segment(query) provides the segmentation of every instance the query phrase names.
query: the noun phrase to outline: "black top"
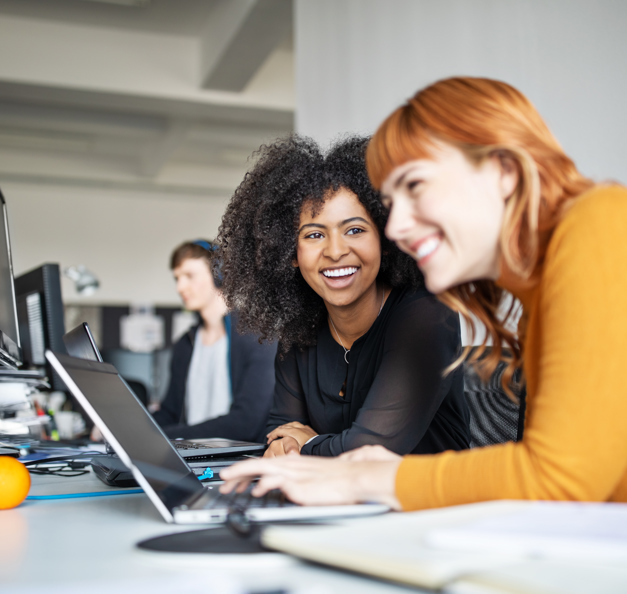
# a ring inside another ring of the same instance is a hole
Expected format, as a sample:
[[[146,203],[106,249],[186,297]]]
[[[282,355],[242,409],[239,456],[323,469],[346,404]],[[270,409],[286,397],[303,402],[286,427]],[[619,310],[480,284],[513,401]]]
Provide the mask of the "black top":
[[[257,336],[250,334],[240,335],[236,330],[236,318],[228,315],[225,319],[225,327],[227,332],[232,400],[229,412],[225,415],[190,426],[185,423],[185,397],[188,372],[192,356],[195,336],[199,325],[192,328],[174,345],[170,369],[170,381],[168,389],[159,411],[154,413],[154,417],[168,437],[185,439],[218,437],[265,443],[265,426],[274,388],[274,375],[273,362],[276,351],[276,344],[259,344]]]
[[[411,293],[408,289],[393,289],[380,314],[366,334],[355,341],[348,356],[349,364],[345,362],[343,348],[333,339],[327,323],[320,328],[316,345],[303,349],[293,348],[284,357],[275,359],[276,381],[273,405],[268,422],[268,431],[288,422],[297,421],[312,427],[319,435],[302,448],[301,454],[334,456],[364,445],[380,444],[399,454],[416,453],[422,454],[469,448],[469,414],[464,397],[462,367],[442,378],[442,372],[460,353],[460,326],[458,316],[423,288]],[[346,388],[345,398],[339,395],[345,381]]]

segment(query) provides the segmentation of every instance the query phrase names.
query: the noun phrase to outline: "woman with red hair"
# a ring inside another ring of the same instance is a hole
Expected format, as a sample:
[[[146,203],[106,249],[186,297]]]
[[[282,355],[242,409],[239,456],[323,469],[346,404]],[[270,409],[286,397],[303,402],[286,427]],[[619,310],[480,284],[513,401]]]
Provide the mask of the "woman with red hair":
[[[527,98],[511,86],[496,80],[458,77],[440,81],[422,90],[388,117],[371,140],[367,156],[369,175],[391,211],[385,234],[417,261],[429,289],[473,324],[472,314],[484,324],[495,347],[480,362],[479,371],[487,376],[502,357],[509,363],[503,381],[510,382],[516,368],[522,368],[527,390],[527,408],[523,441],[458,452],[400,457],[376,446],[357,450],[335,460],[297,459],[245,463],[223,472],[227,491],[261,474],[254,495],[278,486],[295,502],[314,504],[382,500],[397,509],[418,509],[500,499],[529,499],[627,502],[627,437],[623,426],[627,410],[622,364],[627,347],[627,316],[625,312],[627,244],[627,189],[616,184],[596,184],[579,173]],[[524,306],[516,334],[507,329],[513,310],[499,316],[498,309],[506,292],[514,295]]]

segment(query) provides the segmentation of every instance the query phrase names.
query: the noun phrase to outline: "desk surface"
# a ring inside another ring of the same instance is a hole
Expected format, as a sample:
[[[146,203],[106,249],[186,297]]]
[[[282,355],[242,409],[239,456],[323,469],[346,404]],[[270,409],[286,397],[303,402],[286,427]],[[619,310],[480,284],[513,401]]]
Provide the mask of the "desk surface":
[[[314,566],[277,553],[248,556],[225,556],[155,553],[138,550],[134,544],[146,538],[195,528],[191,526],[177,526],[166,524],[145,495],[141,493],[69,499],[26,501],[16,509],[0,511],[0,591],[21,594],[38,592],[71,594],[87,591],[91,594],[125,592],[158,594],[164,592],[181,594],[204,593],[233,594],[248,590],[257,592],[285,590],[300,594],[348,594],[354,592],[366,594],[418,592],[416,590]],[[65,489],[73,483],[77,491],[105,491],[104,486],[91,474],[84,477],[69,478],[33,476],[32,493],[59,492],[61,482]]]

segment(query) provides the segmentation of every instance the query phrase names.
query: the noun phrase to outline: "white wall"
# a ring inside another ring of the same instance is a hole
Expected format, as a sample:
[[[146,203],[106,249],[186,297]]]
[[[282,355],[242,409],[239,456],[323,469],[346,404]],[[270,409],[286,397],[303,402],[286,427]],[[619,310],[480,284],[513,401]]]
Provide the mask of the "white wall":
[[[227,198],[208,198],[180,195],[155,195],[98,189],[10,184],[3,184],[2,190],[7,202],[15,273],[20,274],[45,262],[58,262],[63,267],[82,263],[98,276],[101,282],[101,289],[90,298],[82,298],[77,295],[70,280],[64,278],[62,288],[65,302],[78,303],[140,303],[179,304],[169,268],[169,256],[174,247],[186,240],[215,236]]]
[[[385,116],[422,86],[444,77],[462,74],[501,78],[522,90],[535,104],[567,151],[585,174],[598,179],[613,178],[627,183],[627,2],[617,0],[318,0],[296,0],[295,34],[297,102],[296,130],[325,142],[344,131],[371,133]]]

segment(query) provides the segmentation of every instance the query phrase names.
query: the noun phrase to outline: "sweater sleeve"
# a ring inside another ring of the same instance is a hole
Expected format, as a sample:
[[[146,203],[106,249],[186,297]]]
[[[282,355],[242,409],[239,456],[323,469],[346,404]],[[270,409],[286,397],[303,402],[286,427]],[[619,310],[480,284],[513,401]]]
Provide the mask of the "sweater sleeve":
[[[523,441],[462,452],[451,452],[430,456],[409,456],[400,464],[396,479],[396,493],[405,510],[462,504],[495,499],[530,499],[602,501],[610,499],[625,477],[627,466],[627,443],[624,426],[627,408],[624,385],[624,355],[627,350],[627,315],[625,311],[627,290],[627,242],[624,235],[627,228],[627,191],[620,188],[598,188],[577,201],[556,229],[549,245],[539,286],[530,306],[525,357],[525,368],[528,384],[527,411]]]
[[[362,446],[379,444],[399,454],[411,452],[423,438],[451,388],[456,374],[442,375],[445,368],[452,363],[458,354],[460,346],[459,317],[433,296],[425,294],[422,298],[401,304],[390,321],[386,334],[382,361],[364,402],[351,426],[340,433],[319,435],[303,447],[300,453],[327,456],[334,456]]]

